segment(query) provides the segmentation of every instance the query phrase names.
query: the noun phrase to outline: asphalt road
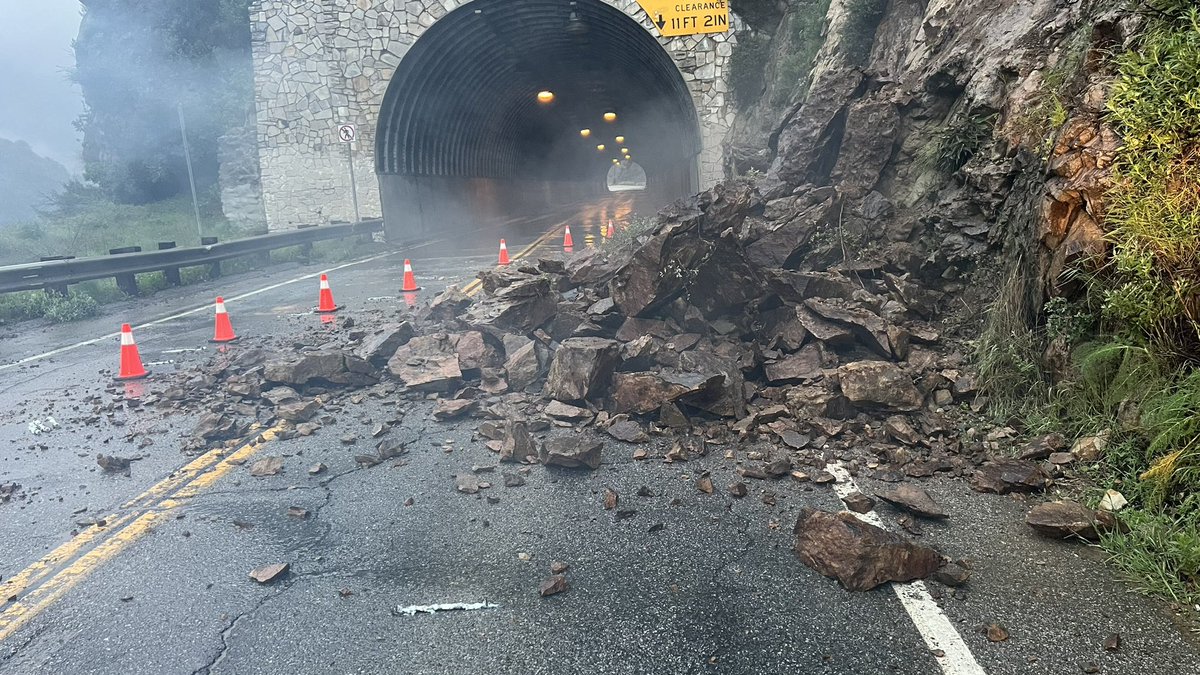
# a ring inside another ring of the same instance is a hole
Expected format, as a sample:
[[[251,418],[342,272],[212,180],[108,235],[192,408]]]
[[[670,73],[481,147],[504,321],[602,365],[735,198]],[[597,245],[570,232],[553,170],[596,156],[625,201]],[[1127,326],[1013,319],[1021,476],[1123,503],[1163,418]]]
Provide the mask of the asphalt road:
[[[242,463],[187,469],[180,445],[202,410],[161,412],[126,405],[127,385],[111,386],[117,343],[111,338],[9,368],[4,365],[109,334],[123,321],[146,325],[136,331],[144,358],[160,373],[203,359],[211,326],[210,309],[176,318],[221,292],[228,300],[234,326],[241,335],[318,335],[365,311],[404,312],[399,261],[411,257],[427,297],[494,262],[496,232],[401,250],[331,272],[335,297],[348,308],[330,325],[308,312],[316,296],[315,268],[281,266],[116,306],[102,319],[64,327],[32,327],[5,334],[0,364],[0,484],[16,480],[25,495],[0,506],[0,582],[27,579],[14,601],[0,603],[0,673],[902,673],[1078,673],[1095,666],[1103,673],[1198,672],[1200,649],[1163,604],[1136,594],[1116,579],[1096,549],[1034,537],[1021,521],[1027,507],[1020,500],[975,494],[955,479],[923,483],[952,515],[947,523],[926,525],[925,540],[953,558],[973,560],[973,579],[957,591],[929,583],[933,609],[977,666],[953,665],[929,647],[929,619],[916,620],[891,587],[851,594],[799,563],[791,551],[791,526],[801,506],[840,509],[834,490],[808,483],[750,481],[750,495],[738,501],[724,492],[736,467],[720,447],[704,459],[664,465],[667,439],[653,439],[650,461],[634,461],[631,446],[610,440],[596,473],[531,467],[524,486],[505,488],[498,469],[477,474],[494,485],[473,496],[455,491],[454,475],[497,464],[470,421],[446,424],[430,419],[431,402],[401,400],[381,386],[361,403],[330,412],[337,420],[310,437],[252,443],[228,450],[245,459],[283,457],[283,473],[255,479]],[[559,224],[572,221],[576,241],[607,214],[634,207],[612,202],[501,228],[515,254],[548,232],[545,246],[556,247]],[[400,460],[362,469],[353,459],[375,422],[404,417],[388,434],[409,444]],[[536,592],[554,560],[569,563],[569,591],[544,599]],[[100,474],[93,456],[145,454],[128,477]],[[251,568],[284,561],[292,566],[285,578],[265,587],[247,579]],[[483,602],[495,607],[402,616],[400,606]],[[627,517],[602,509],[602,488],[616,489]],[[707,468],[718,489],[711,496],[696,491],[693,479]],[[991,643],[980,629],[996,622],[1009,629],[1008,641]],[[52,416],[62,426],[34,436],[28,422]],[[91,396],[121,403],[93,421]],[[1121,650],[1107,653],[1100,645],[1113,632],[1123,637]],[[150,432],[155,444],[140,449],[132,430]],[[305,469],[320,461],[329,470],[313,477]],[[365,438],[349,448],[339,439],[347,434]],[[288,515],[290,506],[308,510],[306,519]],[[894,523],[895,512],[879,507],[885,523]],[[104,528],[78,524],[105,517]]]

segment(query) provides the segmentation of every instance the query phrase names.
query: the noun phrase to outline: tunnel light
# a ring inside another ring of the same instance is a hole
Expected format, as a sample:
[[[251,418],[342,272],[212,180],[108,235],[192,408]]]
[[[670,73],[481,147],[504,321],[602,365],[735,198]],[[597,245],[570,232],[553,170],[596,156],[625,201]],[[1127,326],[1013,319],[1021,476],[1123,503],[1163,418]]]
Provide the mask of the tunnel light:
[[[538,102],[542,104],[547,104],[552,103],[555,99],[555,95],[552,91],[546,90],[538,92],[537,97]]]
[[[586,138],[590,137],[591,133],[592,133],[590,129],[580,129],[579,133],[581,137]]]
[[[620,160],[614,158],[611,160],[614,165],[618,165],[620,164]]]
[[[619,135],[615,137],[615,139],[616,143],[620,144],[624,144],[625,142],[625,137],[621,135]]]
[[[605,122],[612,123],[617,120],[617,113],[610,111],[604,113],[603,118]]]
[[[606,147],[604,144],[598,144],[596,147],[597,151],[604,151]]]

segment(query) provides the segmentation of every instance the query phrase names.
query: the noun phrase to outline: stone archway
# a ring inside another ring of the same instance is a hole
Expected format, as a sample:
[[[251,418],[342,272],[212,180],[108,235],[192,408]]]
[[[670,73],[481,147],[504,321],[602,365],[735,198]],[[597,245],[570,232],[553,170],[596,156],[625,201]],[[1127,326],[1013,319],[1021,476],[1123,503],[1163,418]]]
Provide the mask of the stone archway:
[[[272,229],[352,218],[348,149],[337,140],[334,129],[338,123],[354,123],[359,133],[353,159],[363,217],[378,216],[382,213],[380,186],[373,173],[395,170],[387,158],[375,156],[382,146],[376,132],[386,111],[389,88],[407,58],[422,51],[415,46],[424,35],[435,36],[437,24],[455,12],[518,11],[519,6],[544,13],[571,8],[571,3],[546,0],[339,0],[261,0],[253,11],[260,161],[267,219]],[[696,117],[695,172],[686,189],[704,188],[722,178],[722,143],[734,113],[726,95],[727,62],[732,50],[733,33],[663,39],[634,0],[576,0],[581,9],[590,4],[605,5],[641,28],[643,37],[626,42],[633,51],[641,42],[657,43],[662,56],[673,65]],[[443,161],[461,163],[470,150],[464,145],[444,156]],[[430,176],[453,167],[447,163],[439,169],[421,168],[416,170]],[[484,36],[480,39],[503,41],[503,35]]]

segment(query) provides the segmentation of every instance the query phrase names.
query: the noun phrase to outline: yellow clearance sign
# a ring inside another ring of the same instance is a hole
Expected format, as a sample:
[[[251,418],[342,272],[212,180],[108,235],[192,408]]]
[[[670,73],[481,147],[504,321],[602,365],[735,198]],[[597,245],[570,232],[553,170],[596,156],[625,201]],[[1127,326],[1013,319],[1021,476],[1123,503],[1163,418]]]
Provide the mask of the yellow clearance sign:
[[[658,28],[662,37],[671,37],[698,34],[727,32],[729,28],[729,13],[728,0],[697,0],[691,1],[669,0],[638,0],[639,4]]]

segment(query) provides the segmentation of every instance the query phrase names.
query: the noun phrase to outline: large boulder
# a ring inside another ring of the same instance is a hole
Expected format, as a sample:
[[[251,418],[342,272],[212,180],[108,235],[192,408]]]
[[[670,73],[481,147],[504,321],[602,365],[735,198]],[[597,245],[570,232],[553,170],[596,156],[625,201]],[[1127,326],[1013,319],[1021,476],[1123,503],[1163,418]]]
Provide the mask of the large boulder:
[[[444,334],[433,334],[415,337],[397,350],[388,363],[388,370],[409,388],[426,391],[449,391],[455,388],[461,380],[462,376],[458,355],[448,336]]]
[[[923,398],[908,375],[897,364],[881,361],[858,361],[841,366],[838,371],[842,392],[846,398],[855,403],[870,403],[901,411],[913,411],[919,409],[923,402]]]
[[[302,386],[315,380],[334,381],[346,372],[345,359],[341,352],[331,351],[314,351],[305,353],[297,358],[272,360],[266,363],[264,369],[264,378],[269,382],[298,386]]]
[[[1117,528],[1117,521],[1114,515],[1106,511],[1094,511],[1072,501],[1042,503],[1036,506],[1027,514],[1026,523],[1037,532],[1045,536],[1062,539],[1072,537],[1076,537],[1091,541],[1098,541],[1102,535]]]
[[[672,402],[689,395],[698,394],[720,387],[724,381],[724,376],[716,373],[706,374],[693,373],[647,372],[615,373],[613,377],[611,410],[616,413],[627,413],[646,414],[660,409],[664,402]]]
[[[549,397],[564,401],[577,401],[601,394],[608,388],[612,373],[617,362],[618,346],[617,341],[600,338],[571,338],[562,342],[553,357],[544,390]]]
[[[849,512],[832,513],[804,507],[801,512],[794,528],[795,539],[794,551],[803,563],[825,576],[837,579],[849,591],[867,591],[889,581],[904,582],[926,578],[942,565],[941,555],[933,549],[913,544],[897,535],[860,520]]]
[[[394,354],[398,348],[408,342],[415,334],[412,325],[407,322],[383,324],[373,333],[365,337],[355,352],[357,356],[382,368]]]

